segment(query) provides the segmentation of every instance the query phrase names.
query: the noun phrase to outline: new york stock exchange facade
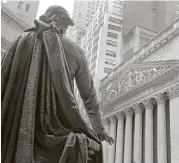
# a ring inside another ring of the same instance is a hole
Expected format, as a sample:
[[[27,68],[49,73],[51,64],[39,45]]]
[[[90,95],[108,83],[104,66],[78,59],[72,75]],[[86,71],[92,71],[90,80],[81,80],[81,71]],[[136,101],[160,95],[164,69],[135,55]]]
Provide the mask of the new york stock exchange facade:
[[[179,17],[172,24],[162,31],[156,36],[146,45],[142,47],[136,52],[124,63],[120,65],[110,74],[102,80],[100,91],[102,92],[106,92],[101,100],[100,105],[102,111],[104,124],[107,131],[115,140],[115,144],[111,146],[104,142],[103,144],[104,152],[104,159],[105,163],[179,163]]]

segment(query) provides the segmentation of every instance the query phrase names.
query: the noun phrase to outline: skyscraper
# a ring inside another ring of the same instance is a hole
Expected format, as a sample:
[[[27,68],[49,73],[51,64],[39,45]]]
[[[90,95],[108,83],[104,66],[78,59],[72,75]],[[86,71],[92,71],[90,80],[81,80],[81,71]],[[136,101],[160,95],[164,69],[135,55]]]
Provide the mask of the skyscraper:
[[[99,5],[96,11],[93,19],[90,24],[89,24],[85,34],[81,40],[81,46],[84,50],[85,51],[89,66],[92,77],[93,78],[95,87],[97,91],[98,98],[100,98],[98,93],[98,89],[100,84],[100,80],[103,78],[114,68],[121,62],[121,55],[120,57],[121,51],[122,29],[122,1],[118,0],[108,0],[106,1],[101,1],[98,3]],[[77,87],[75,87],[75,91],[77,100],[79,103],[79,107],[82,111],[83,117],[84,115],[86,119],[85,113],[83,108],[84,107],[78,91]]]
[[[87,59],[89,64],[90,71],[92,75],[94,82],[95,86],[97,89],[99,88],[100,80],[104,77],[117,65],[121,62],[121,58],[120,53],[121,48],[122,28],[122,1],[116,0],[112,0],[114,1],[101,1],[101,3],[94,16],[93,20],[88,27],[87,30],[86,34],[84,36],[81,41],[81,45],[84,50],[85,50]]]
[[[88,1],[83,1],[75,0],[74,4],[73,15],[72,17],[75,24],[75,26],[74,27],[70,27],[68,31],[68,36],[76,42],[76,43],[80,44],[81,38],[85,35],[86,31],[86,30],[88,26],[92,20],[95,12],[99,4],[99,1],[94,0]]]
[[[151,30],[156,32],[160,32],[162,30],[167,26],[173,22],[173,21],[176,17],[179,12],[179,8],[178,4],[179,4],[177,1],[124,1],[123,6],[123,33],[125,34],[129,32],[136,24],[143,27]]]

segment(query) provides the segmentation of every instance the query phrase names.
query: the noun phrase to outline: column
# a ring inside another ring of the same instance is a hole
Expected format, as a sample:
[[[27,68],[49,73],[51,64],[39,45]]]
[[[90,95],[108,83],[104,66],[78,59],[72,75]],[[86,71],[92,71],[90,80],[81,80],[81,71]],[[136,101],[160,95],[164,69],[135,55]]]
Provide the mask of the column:
[[[140,104],[138,104],[133,107],[133,108],[135,112],[135,121],[134,136],[134,162],[138,163],[142,163],[142,113],[143,109]]]
[[[167,144],[166,127],[166,116],[165,103],[165,99],[163,95],[162,94],[158,94],[160,95],[155,96],[155,98],[157,102],[157,157],[158,163],[167,163]]]
[[[179,113],[179,84],[178,84],[176,85],[175,85],[167,91],[167,92],[169,99],[170,118],[170,141],[171,157],[172,163],[178,163],[179,161],[179,115],[178,117]]]
[[[123,112],[125,112],[126,118],[125,134],[125,140],[124,144],[125,142],[124,149],[124,163],[131,163],[132,161],[132,122],[133,110],[131,109],[127,109]]]
[[[109,116],[110,124],[110,134],[109,134],[114,140],[115,142],[116,134],[116,126],[117,120],[115,115],[110,117]],[[114,163],[115,151],[115,143],[111,145],[109,145],[108,158],[108,163]]]
[[[153,104],[151,100],[145,100],[143,103],[145,107],[146,112],[145,113],[145,153],[144,157],[145,163],[153,163],[154,158],[153,157],[153,131],[154,133],[153,128]]]
[[[103,157],[104,163],[108,163],[108,158],[109,144],[105,141],[102,142],[103,147],[103,151],[104,151]],[[107,118],[103,120],[103,124],[106,132],[109,134],[109,119]]]
[[[116,148],[116,152],[115,163],[123,163],[123,150],[124,146],[123,148],[124,140],[124,116],[125,118],[124,112],[119,112],[118,114],[117,112],[117,116],[116,114],[118,120],[117,129],[117,135]]]

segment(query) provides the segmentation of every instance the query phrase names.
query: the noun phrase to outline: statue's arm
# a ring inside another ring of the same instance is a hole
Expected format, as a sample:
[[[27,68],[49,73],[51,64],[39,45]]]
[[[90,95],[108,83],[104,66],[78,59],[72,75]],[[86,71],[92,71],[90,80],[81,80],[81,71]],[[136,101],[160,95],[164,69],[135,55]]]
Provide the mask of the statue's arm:
[[[76,82],[81,96],[83,100],[84,104],[86,110],[92,126],[94,131],[97,135],[101,133],[103,130],[103,129],[100,112],[99,111],[99,103],[96,95],[96,91],[94,87],[93,81],[90,73],[87,60],[83,52],[81,51],[83,54],[81,55],[81,59],[79,63],[79,67],[78,71],[76,75]]]

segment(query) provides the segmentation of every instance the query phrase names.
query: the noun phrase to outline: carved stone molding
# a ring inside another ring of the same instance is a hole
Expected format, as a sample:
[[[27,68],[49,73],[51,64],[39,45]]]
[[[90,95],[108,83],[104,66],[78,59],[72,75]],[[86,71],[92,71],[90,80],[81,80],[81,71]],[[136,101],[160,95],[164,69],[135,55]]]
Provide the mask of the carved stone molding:
[[[112,115],[108,117],[110,118],[109,119],[111,123],[115,123],[117,119],[116,115]]]
[[[178,84],[173,87],[167,90],[167,94],[169,98],[170,99],[174,98],[178,96],[179,96],[179,84]]]
[[[120,120],[124,119],[125,117],[125,116],[124,112],[120,111],[122,112],[117,112],[116,115],[117,119]]]
[[[115,76],[116,72],[120,71],[121,70],[129,63],[136,61],[140,61],[145,58],[145,57],[153,54],[154,53],[150,51],[154,51],[160,47],[172,38],[176,36],[175,33],[177,33],[179,31],[179,27],[175,24],[178,24],[179,20],[179,18],[178,18],[167,28],[162,31],[157,37],[152,38],[146,46],[142,47],[133,54],[133,57],[132,57],[124,63],[115,68],[109,75],[102,80],[102,88],[106,87],[112,81],[111,79]],[[175,30],[174,28],[173,30],[173,26],[176,26]]]
[[[166,96],[162,93],[155,95],[154,98],[156,100],[157,104],[165,104],[166,100]]]
[[[154,104],[152,100],[150,99],[146,99],[142,102],[146,110],[147,109],[153,109],[154,108]]]
[[[142,113],[143,111],[143,106],[142,108],[141,104],[135,104],[134,106],[133,104],[133,109],[135,113]]]
[[[110,123],[108,118],[106,118],[102,120],[102,122],[104,126],[108,126],[109,124]]]
[[[127,118],[128,117],[133,116],[134,112],[132,108],[128,108],[124,110],[124,112]]]
[[[161,86],[166,83],[171,81],[169,79],[176,80],[176,73],[179,73],[179,70],[178,61],[169,61],[169,63],[165,65],[161,65],[164,64],[162,61],[160,66],[160,63],[156,62],[156,66],[142,67],[131,68],[130,71],[126,72],[123,73],[127,75],[122,75],[121,78],[114,83],[114,87],[116,85],[115,91],[116,91],[117,91],[117,95],[116,92],[115,92],[114,96],[111,96],[110,91],[109,92],[107,96],[109,98],[104,98],[103,103],[102,101],[101,105],[106,105],[116,100],[121,101],[123,101],[145,89],[149,87],[149,85],[153,85],[160,82],[161,84]],[[171,76],[172,73],[174,76],[174,77],[166,79],[166,76]],[[138,71],[141,76],[132,76],[135,74],[137,74]],[[161,78],[165,78],[164,82],[161,83]],[[137,77],[135,78],[129,78],[129,76],[132,77]],[[136,83],[135,81],[142,81]],[[132,72],[136,72],[133,75],[132,73]],[[133,83],[132,84],[132,85],[129,84]],[[110,99],[109,97],[110,94]]]

